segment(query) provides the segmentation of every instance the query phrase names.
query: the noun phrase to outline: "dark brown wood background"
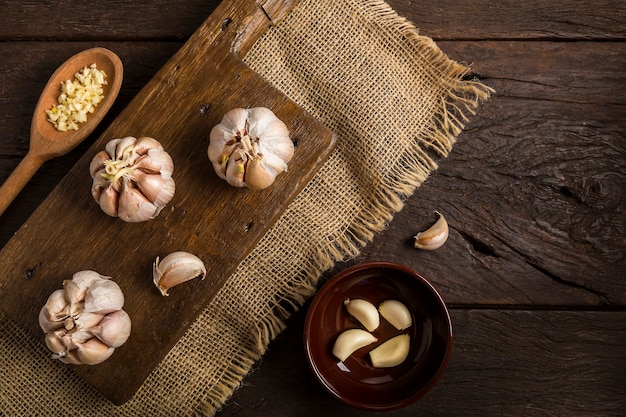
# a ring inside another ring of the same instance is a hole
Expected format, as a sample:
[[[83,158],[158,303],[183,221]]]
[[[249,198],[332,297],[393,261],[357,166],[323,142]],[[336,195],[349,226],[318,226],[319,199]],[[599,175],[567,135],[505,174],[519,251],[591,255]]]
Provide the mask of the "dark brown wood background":
[[[389,416],[622,416],[626,405],[626,6],[622,0],[581,1],[501,0],[491,2],[388,0],[389,4],[435,41],[453,59],[471,64],[473,74],[498,91],[470,121],[449,158],[407,202],[403,211],[364,249],[361,259],[338,265],[325,278],[355,262],[370,260],[396,261],[417,269],[436,285],[451,308],[456,343],[448,370],[433,392],[417,403]],[[84,152],[156,72],[214,10],[219,1],[122,1],[108,2],[9,0],[3,2],[0,24],[0,182],[7,178],[27,151],[31,116],[40,91],[55,68],[73,53],[94,46],[110,47],[121,56],[126,70],[121,95],[100,128],[83,145],[65,157],[46,163],[0,220],[1,248]],[[287,328],[219,414],[225,416],[371,415],[344,407],[324,392],[305,364],[301,333],[307,306],[290,318]],[[444,212],[451,226],[450,240],[439,252],[419,252],[411,247],[411,236],[434,222],[433,210]]]

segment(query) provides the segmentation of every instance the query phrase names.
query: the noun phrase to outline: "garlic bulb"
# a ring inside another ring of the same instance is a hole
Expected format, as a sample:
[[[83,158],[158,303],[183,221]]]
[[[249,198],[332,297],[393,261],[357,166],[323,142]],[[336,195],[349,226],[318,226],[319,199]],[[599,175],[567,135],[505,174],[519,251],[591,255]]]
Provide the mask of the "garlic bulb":
[[[428,250],[435,250],[442,246],[447,240],[449,232],[448,224],[442,213],[436,212],[440,217],[431,227],[424,231],[417,234],[415,237],[414,247],[419,249]]]
[[[178,251],[169,254],[161,260],[157,257],[153,265],[153,281],[163,296],[168,296],[168,290],[177,285],[198,277],[204,279],[207,272],[203,262],[196,256],[190,253],[182,251]]]
[[[269,109],[261,107],[247,109],[239,108],[230,111],[224,115],[220,123],[213,128],[210,133],[210,142],[207,153],[216,173],[230,184],[237,187],[248,187],[252,189],[262,189],[271,185],[279,174],[287,170],[287,165],[294,153],[294,145],[290,138],[287,126]]]
[[[155,218],[173,197],[175,192],[175,183],[172,175],[174,167],[172,159],[157,140],[149,137],[141,137],[137,139],[129,136],[122,139],[114,139],[107,143],[104,150],[96,154],[90,164],[90,173],[93,180],[91,191],[93,197],[105,213],[111,216],[119,218],[127,222],[141,222]]]
[[[39,324],[45,334],[45,343],[53,353],[53,357],[65,363],[94,365],[102,362],[110,357],[115,349],[125,343],[130,335],[131,323],[129,316],[122,308],[124,303],[124,296],[118,285],[108,277],[99,274],[93,271],[78,271],[72,279],[63,281],[63,289],[56,290],[49,297],[39,313]]]

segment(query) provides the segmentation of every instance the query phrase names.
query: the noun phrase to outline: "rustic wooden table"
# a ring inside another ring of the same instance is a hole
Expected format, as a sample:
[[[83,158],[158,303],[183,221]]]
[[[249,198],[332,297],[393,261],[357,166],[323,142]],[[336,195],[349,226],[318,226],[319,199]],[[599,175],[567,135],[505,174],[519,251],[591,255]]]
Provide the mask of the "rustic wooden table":
[[[325,278],[353,263],[369,260],[385,260],[403,263],[420,271],[438,287],[451,309],[456,342],[448,371],[432,392],[418,403],[388,415],[471,416],[503,415],[624,416],[626,397],[626,6],[621,0],[512,1],[388,0],[389,4],[435,41],[452,59],[472,64],[473,73],[498,92],[470,121],[449,158],[407,202],[403,211],[365,248],[360,259],[336,266]],[[3,2],[0,29],[0,182],[5,180],[27,152],[31,116],[41,89],[56,66],[76,52],[94,46],[110,47],[121,56],[126,69],[122,92],[103,124],[86,142],[70,154],[46,163],[0,219],[0,248],[4,245],[96,138],[217,6],[218,0],[84,2],[60,0],[53,2],[9,0]],[[289,320],[287,330],[271,344],[268,352],[221,411],[220,416],[371,415],[339,404],[319,386],[305,363],[301,336],[306,306]],[[432,207],[447,214],[452,233],[444,251],[420,252],[411,247],[411,234],[425,228],[433,221]]]

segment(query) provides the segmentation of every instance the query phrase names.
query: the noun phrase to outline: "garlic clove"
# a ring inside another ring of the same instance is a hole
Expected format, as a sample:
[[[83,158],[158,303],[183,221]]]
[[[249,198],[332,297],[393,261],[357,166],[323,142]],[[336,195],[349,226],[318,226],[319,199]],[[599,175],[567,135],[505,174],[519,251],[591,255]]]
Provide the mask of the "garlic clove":
[[[107,279],[101,279],[93,283],[86,292],[83,311],[92,313],[103,314],[107,314],[122,309],[124,302],[124,296],[118,284],[111,280]]]
[[[118,145],[122,140],[121,138],[117,138],[109,141],[105,146],[105,152],[111,157],[108,159],[118,159],[116,156],[116,150],[118,146]]]
[[[265,167],[260,158],[255,158],[248,162],[245,172],[245,176],[244,181],[247,186],[252,189],[260,190],[269,187],[275,180],[276,176],[269,172]]]
[[[103,362],[111,356],[115,348],[111,347],[94,337],[79,345],[75,352],[81,364],[91,365],[95,365]]]
[[[407,334],[401,334],[386,341],[371,351],[369,353],[370,359],[374,367],[383,368],[395,367],[403,363],[406,359],[409,353],[410,343],[410,336]]]
[[[238,151],[235,151],[231,157],[228,161],[226,165],[226,169],[225,174],[227,182],[231,185],[237,187],[244,187],[245,185],[244,177],[246,169],[246,165]]]
[[[288,171],[288,165],[281,158],[273,154],[263,155],[263,165],[272,175],[277,176],[281,173]]]
[[[71,280],[66,280],[63,282],[65,297],[70,301],[70,315],[73,317],[77,315],[84,307],[83,303],[85,299],[88,289],[93,283],[99,280],[105,280],[109,278],[101,275],[95,271],[87,270],[77,272],[73,275]],[[73,324],[68,328],[73,328]]]
[[[114,149],[115,150],[111,151],[108,145],[105,148],[109,154],[113,156],[117,160],[124,160],[133,151],[133,147],[136,142],[136,137],[128,136],[121,139],[114,139]]]
[[[344,361],[357,350],[377,341],[377,338],[367,331],[360,329],[348,329],[341,333],[337,338],[334,344],[332,352],[335,357],[341,361]]]
[[[74,320],[75,327],[79,330],[87,330],[92,328],[98,325],[102,321],[105,316],[104,314],[90,312],[82,311]]]
[[[170,155],[161,148],[153,148],[148,151],[147,156],[142,157],[136,161],[133,167],[149,174],[159,174],[165,178],[169,178],[172,176],[174,168],[174,164]]]
[[[138,155],[141,156],[148,154],[152,151],[163,151],[163,148],[160,142],[153,138],[144,136],[137,139],[136,140],[133,147],[133,151]]]
[[[442,246],[448,238],[449,230],[447,222],[445,218],[441,213],[437,212],[440,217],[431,227],[424,231],[419,233],[415,237],[414,247],[425,250],[435,250]]]
[[[97,281],[102,280],[109,280],[110,277],[102,275],[95,271],[91,270],[84,270],[76,272],[72,276],[72,281],[78,285],[79,287],[84,288],[88,287]]]
[[[259,146],[259,152],[265,156],[269,155],[273,156],[281,161],[286,168],[288,162],[291,160],[295,152],[295,148],[291,140],[285,140],[283,139],[289,135],[288,129],[281,121],[280,123],[285,129],[277,128],[277,126],[273,126],[265,132],[271,132],[266,134],[263,142],[258,142]],[[286,169],[282,169],[281,171],[286,171]]]
[[[94,157],[90,163],[89,170],[92,177],[96,177],[98,172],[103,170],[105,166],[105,162],[111,159],[109,155],[106,151],[99,151]]]
[[[113,186],[109,185],[102,189],[97,201],[101,208],[103,212],[110,216],[114,217],[118,217],[119,196],[118,192],[114,188]]]
[[[347,299],[343,301],[348,312],[364,326],[370,332],[375,330],[380,325],[380,320],[378,311],[374,305],[368,301],[363,299]]]
[[[90,285],[92,285],[95,281],[109,278],[105,277],[94,271],[88,270],[84,270],[73,274],[72,279],[63,281],[63,284],[66,297],[70,303],[70,305],[84,301],[86,293]]]
[[[89,329],[91,333],[107,345],[115,348],[119,347],[125,343],[130,335],[131,329],[131,320],[127,313],[123,310],[119,310],[105,316],[97,325]]]
[[[178,251],[169,254],[161,260],[157,257],[153,265],[153,281],[163,296],[168,296],[168,290],[174,286],[198,277],[204,279],[207,272],[203,262],[196,256],[190,253],[182,251]]]
[[[170,177],[165,178],[157,174],[148,174],[142,171],[135,171],[133,178],[136,182],[138,188],[144,196],[156,206],[164,206],[171,200],[175,192],[175,181]]]
[[[49,319],[47,310],[45,304],[40,310],[38,319],[39,325],[44,332],[45,333],[51,332],[60,328],[64,326],[64,321],[52,320]]]
[[[156,217],[160,213],[160,208],[156,206],[143,195],[138,189],[131,185],[129,181],[125,181],[125,185],[123,186],[119,196],[118,213],[118,217],[124,221],[129,222],[139,222]]]
[[[396,300],[385,300],[380,304],[378,309],[383,317],[398,330],[404,330],[412,325],[412,317],[408,308],[402,303]]]
[[[63,340],[63,336],[65,335],[65,330],[61,333],[56,331],[46,334],[45,343],[49,350],[56,354],[60,355],[64,355],[68,349],[65,344]]]
[[[57,321],[61,322],[70,315],[70,303],[66,297],[63,289],[58,289],[51,294],[48,298],[46,304],[44,305],[46,316],[49,321]]]
[[[79,345],[86,343],[90,339],[94,337],[94,334],[87,330],[80,330],[82,331],[71,332],[68,334],[70,337],[71,343],[68,347],[70,350],[77,349]]]

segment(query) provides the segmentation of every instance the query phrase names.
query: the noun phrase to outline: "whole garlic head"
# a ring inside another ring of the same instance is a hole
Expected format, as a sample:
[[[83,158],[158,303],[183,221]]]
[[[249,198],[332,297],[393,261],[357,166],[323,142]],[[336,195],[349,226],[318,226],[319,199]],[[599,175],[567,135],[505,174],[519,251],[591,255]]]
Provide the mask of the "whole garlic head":
[[[222,121],[210,131],[210,142],[207,153],[216,173],[230,184],[237,187],[248,187],[252,189],[262,189],[271,185],[279,174],[287,170],[287,165],[293,156],[294,148],[287,126],[269,109],[261,107],[247,109],[235,108],[224,115]]]
[[[122,139],[114,139],[107,143],[104,150],[96,154],[90,163],[90,173],[93,180],[91,191],[93,197],[105,213],[111,216],[119,218],[127,222],[141,222],[155,218],[172,198],[175,192],[175,183],[172,177],[174,166],[172,159],[157,140],[149,137],[143,137],[137,138],[129,136]]]
[[[101,363],[112,355],[114,350],[125,343],[130,335],[131,327],[130,316],[122,309],[124,302],[124,296],[118,285],[108,277],[101,275],[94,271],[78,271],[72,279],[64,281],[63,288],[52,292],[39,314],[39,324],[45,335],[45,343],[53,353],[53,358],[68,364],[82,364],[93,365]]]

